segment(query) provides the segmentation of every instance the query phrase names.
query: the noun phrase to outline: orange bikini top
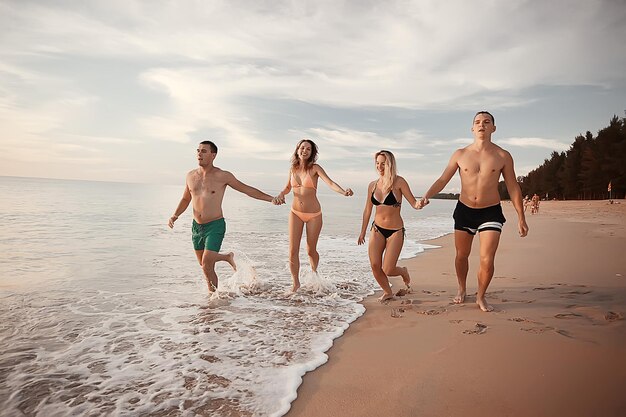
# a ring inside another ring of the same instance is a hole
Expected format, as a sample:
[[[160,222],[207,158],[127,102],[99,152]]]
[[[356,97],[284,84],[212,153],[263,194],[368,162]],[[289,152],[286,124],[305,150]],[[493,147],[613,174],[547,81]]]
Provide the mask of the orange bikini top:
[[[298,183],[292,171],[292,173],[290,183],[292,187],[293,188],[297,188],[301,187],[306,188],[311,188],[316,189],[316,187],[313,181],[309,172],[308,170],[305,175],[302,179],[302,184]]]

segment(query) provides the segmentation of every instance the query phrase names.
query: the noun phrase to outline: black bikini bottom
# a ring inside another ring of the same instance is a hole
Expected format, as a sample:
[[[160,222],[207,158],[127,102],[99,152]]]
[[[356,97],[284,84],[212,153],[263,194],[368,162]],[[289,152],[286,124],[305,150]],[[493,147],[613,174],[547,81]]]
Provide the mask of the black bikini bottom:
[[[376,225],[373,221],[372,226],[377,231],[382,234],[384,238],[387,239],[391,236],[396,232],[401,230],[403,234],[403,238],[405,235],[405,229],[404,227],[400,229],[386,229]]]

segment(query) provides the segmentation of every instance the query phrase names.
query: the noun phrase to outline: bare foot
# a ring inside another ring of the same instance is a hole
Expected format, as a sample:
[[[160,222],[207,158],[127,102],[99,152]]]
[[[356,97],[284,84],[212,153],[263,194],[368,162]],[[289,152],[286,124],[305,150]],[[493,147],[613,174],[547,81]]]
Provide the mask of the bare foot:
[[[383,295],[382,296],[378,298],[378,301],[382,303],[383,302],[393,299],[394,296],[393,293],[383,293]]]
[[[488,304],[485,298],[478,298],[477,296],[476,302],[482,311],[487,312],[493,311],[495,309],[490,305]]]
[[[405,267],[401,268],[404,270],[404,274],[402,274],[402,278],[407,290],[410,290],[411,279],[407,268]]]
[[[294,280],[292,287],[292,293],[293,293],[297,292],[300,287],[300,282]]]
[[[466,291],[464,290],[459,289],[456,296],[452,299],[455,304],[459,304],[464,303],[466,295]]]
[[[234,260],[234,253],[232,252],[230,252],[227,256],[226,260],[236,272],[237,269],[236,264]]]

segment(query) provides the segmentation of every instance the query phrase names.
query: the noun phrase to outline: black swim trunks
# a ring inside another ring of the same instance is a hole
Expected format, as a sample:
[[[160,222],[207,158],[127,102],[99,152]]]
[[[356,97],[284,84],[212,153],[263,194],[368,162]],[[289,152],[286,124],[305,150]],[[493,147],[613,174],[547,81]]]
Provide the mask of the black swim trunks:
[[[475,209],[469,207],[458,200],[453,216],[455,223],[453,229],[463,231],[475,235],[477,231],[480,232],[490,230],[501,232],[504,224],[506,220],[503,214],[501,204],[488,207]]]

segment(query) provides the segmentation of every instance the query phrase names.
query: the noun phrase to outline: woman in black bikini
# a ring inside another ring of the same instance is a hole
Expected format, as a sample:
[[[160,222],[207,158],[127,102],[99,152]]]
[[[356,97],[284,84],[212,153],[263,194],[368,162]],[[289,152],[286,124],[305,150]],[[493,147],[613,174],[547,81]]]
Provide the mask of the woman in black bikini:
[[[364,244],[366,232],[373,206],[376,206],[375,216],[371,228],[368,251],[373,275],[383,291],[383,295],[379,298],[380,302],[393,298],[393,293],[389,283],[388,276],[401,276],[406,286],[406,291],[410,290],[410,277],[406,267],[398,267],[397,263],[404,241],[405,230],[400,208],[403,196],[415,209],[419,209],[419,204],[413,195],[408,184],[404,178],[397,175],[395,157],[390,151],[382,150],[375,154],[375,165],[380,177],[369,184],[363,216],[361,233],[358,239],[358,245]]]

